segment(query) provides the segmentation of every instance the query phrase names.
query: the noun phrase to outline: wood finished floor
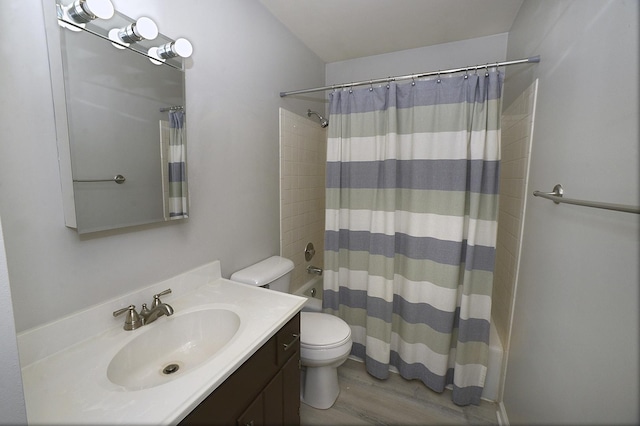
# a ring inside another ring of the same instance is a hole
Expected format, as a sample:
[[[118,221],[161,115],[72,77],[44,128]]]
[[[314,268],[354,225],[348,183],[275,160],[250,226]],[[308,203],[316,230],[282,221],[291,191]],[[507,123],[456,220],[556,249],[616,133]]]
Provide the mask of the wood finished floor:
[[[369,375],[366,371],[363,363],[349,359],[338,369],[341,392],[334,406],[327,410],[317,410],[301,402],[300,414],[302,426],[375,425],[497,425],[496,404],[484,400],[479,406],[458,407],[451,400],[451,393],[448,389],[441,395],[427,388],[419,381],[405,380],[397,374],[392,374],[388,380],[378,380]]]

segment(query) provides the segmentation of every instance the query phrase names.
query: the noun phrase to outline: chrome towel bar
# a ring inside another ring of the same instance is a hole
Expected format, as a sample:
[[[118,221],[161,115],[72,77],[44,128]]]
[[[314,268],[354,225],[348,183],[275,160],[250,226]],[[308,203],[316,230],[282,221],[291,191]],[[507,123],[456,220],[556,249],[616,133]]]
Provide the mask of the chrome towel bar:
[[[108,182],[112,181],[118,184],[120,184],[124,183],[126,179],[123,175],[119,174],[109,179],[95,179],[79,180],[75,180],[74,178],[73,182]]]
[[[553,192],[547,193],[534,190],[533,195],[548,199],[557,204],[564,203],[590,207],[617,211],[631,213],[640,214],[640,207],[620,204],[607,203],[574,199],[568,198],[564,198],[564,191],[561,184],[558,184],[553,187]]]

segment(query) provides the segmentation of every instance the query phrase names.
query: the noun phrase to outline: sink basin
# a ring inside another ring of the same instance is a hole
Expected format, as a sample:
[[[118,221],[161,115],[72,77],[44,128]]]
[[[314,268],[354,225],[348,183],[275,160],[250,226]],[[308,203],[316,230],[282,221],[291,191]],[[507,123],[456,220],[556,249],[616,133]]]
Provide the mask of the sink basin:
[[[235,312],[225,309],[206,309],[162,318],[156,322],[131,333],[141,333],[123,347],[112,359],[107,369],[107,377],[112,383],[122,386],[128,390],[138,390],[154,387],[176,379],[202,365],[222,350],[234,337],[240,326],[240,318]]]

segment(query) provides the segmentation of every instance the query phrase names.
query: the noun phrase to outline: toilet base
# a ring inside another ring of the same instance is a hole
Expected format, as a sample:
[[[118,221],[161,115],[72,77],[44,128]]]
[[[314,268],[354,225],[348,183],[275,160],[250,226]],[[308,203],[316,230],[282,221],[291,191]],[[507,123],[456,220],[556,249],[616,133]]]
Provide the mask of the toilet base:
[[[301,376],[303,382],[301,388],[301,401],[310,406],[319,409],[328,409],[334,404],[340,392],[337,371],[337,367],[333,366],[326,366],[322,367],[306,367]]]

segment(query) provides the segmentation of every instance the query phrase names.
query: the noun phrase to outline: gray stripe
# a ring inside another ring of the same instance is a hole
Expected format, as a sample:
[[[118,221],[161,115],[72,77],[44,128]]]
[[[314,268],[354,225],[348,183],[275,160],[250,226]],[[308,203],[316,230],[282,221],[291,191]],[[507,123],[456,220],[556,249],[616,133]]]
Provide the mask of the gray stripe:
[[[338,311],[340,303],[353,308],[367,309],[367,292],[363,290],[353,290],[343,286],[339,286],[339,293],[332,290],[326,289],[323,290],[323,309],[331,309]]]
[[[464,406],[472,404],[476,405],[480,405],[483,387],[475,386],[470,386],[463,388],[456,386],[458,385],[453,384],[452,401],[457,405]],[[453,369],[451,369],[451,374],[453,377]],[[449,383],[453,383],[452,379]]]
[[[330,114],[349,114],[383,110],[390,108],[410,108],[418,106],[440,105],[444,104],[485,102],[485,100],[500,99],[504,73],[490,72],[488,79],[482,72],[480,75],[470,74],[466,80],[463,76],[448,77],[442,78],[440,84],[435,80],[416,81],[414,87],[409,83],[401,84],[391,83],[388,90],[385,86],[379,87],[354,89],[350,91],[335,92],[330,94]]]
[[[391,159],[383,161],[343,162],[326,162],[326,188],[399,188],[429,190],[456,191],[467,191],[476,193],[499,194],[499,175],[500,161],[468,160],[400,160]]]
[[[458,341],[463,343],[470,342],[480,342],[489,344],[490,324],[489,322],[483,319],[475,318],[463,319],[459,319],[459,307],[457,308],[456,319],[459,320],[458,333]]]
[[[489,344],[489,322],[483,319],[472,318],[464,320],[459,319],[459,307],[453,312],[443,311],[434,307],[427,303],[411,303],[395,293],[393,302],[388,302],[380,298],[367,296],[366,290],[354,290],[341,286],[337,292],[326,288],[323,293],[323,307],[338,312],[341,304],[347,306],[366,310],[368,316],[380,319],[388,323],[392,323],[392,314],[400,315],[404,322],[415,324],[424,324],[436,331],[445,334],[451,334],[454,328],[458,328],[458,342],[481,342]]]
[[[378,234],[365,231],[350,231],[344,228],[337,231],[325,230],[325,251],[332,251],[337,252],[341,249],[352,251],[364,251],[374,255],[381,255],[392,259],[398,254],[414,259],[427,260],[443,264],[456,265],[464,262],[466,270],[478,270],[493,271],[495,260],[495,248],[484,246],[468,246],[466,240],[459,242],[450,241],[427,237],[415,237],[400,233],[393,235]]]
[[[184,162],[168,162],[168,168],[169,182],[182,182],[186,181],[186,170]]]

